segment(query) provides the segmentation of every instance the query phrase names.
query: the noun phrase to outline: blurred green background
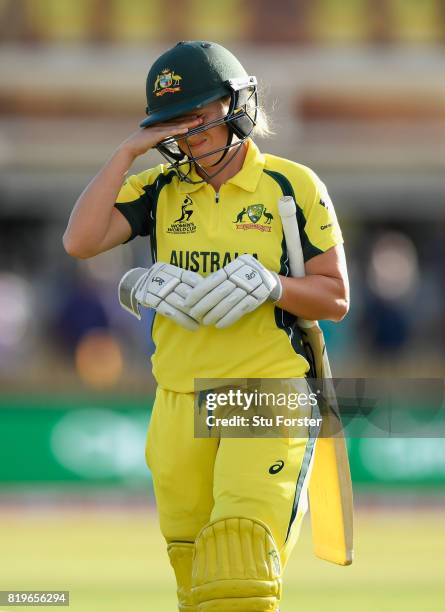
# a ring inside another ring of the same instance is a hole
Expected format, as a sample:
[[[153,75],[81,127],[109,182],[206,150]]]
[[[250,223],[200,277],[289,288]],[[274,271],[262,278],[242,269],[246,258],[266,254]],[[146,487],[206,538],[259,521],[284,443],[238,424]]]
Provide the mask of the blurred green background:
[[[193,0],[0,0],[0,589],[71,589],[72,609],[88,611],[175,610],[174,583],[157,523],[149,473],[144,464],[144,445],[155,385],[150,372],[150,311],[139,324],[120,309],[116,297],[117,281],[128,267],[150,264],[148,244],[141,239],[91,260],[75,261],[66,256],[60,240],[73,202],[104,161],[144,116],[146,70],[159,54],[178,40],[198,38],[218,41],[236,52],[250,73],[257,75],[276,136],[259,147],[312,167],[328,186],[344,233],[352,290],[351,312],[341,324],[323,324],[336,377],[445,377],[445,278],[443,274],[445,215],[445,2],[439,0]],[[282,612],[307,607],[316,610],[436,611],[443,607],[445,445],[440,438],[364,438],[348,440],[357,504],[356,562],[349,568],[337,568],[316,560],[311,553],[308,520],[287,572]],[[134,164],[135,173],[160,161],[152,151]]]

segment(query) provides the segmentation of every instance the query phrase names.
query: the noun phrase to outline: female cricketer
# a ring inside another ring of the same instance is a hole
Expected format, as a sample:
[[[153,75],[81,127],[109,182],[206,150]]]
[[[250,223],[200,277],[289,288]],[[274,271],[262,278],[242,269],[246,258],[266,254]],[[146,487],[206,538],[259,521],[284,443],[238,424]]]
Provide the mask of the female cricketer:
[[[260,152],[253,139],[266,130],[264,116],[258,102],[257,82],[228,50],[210,41],[182,41],[158,58],[147,75],[147,116],[138,130],[127,138],[82,193],[74,207],[64,237],[64,247],[71,256],[88,258],[140,236],[149,237],[153,266],[129,270],[120,283],[121,304],[139,317],[139,305],[155,309],[152,333],[156,348],[151,362],[158,387],[147,439],[146,458],[152,474],[161,528],[176,578],[179,610],[186,612],[276,611],[279,607],[283,569],[295,544],[306,507],[306,494],[314,442],[310,436],[294,438],[199,438],[194,436],[194,379],[304,378],[309,368],[298,334],[296,318],[340,321],[348,311],[349,289],[341,232],[325,186],[313,171],[298,163]],[[306,273],[305,278],[290,278],[278,204],[285,184],[294,192]],[[168,162],[125,179],[133,160],[155,147]]]

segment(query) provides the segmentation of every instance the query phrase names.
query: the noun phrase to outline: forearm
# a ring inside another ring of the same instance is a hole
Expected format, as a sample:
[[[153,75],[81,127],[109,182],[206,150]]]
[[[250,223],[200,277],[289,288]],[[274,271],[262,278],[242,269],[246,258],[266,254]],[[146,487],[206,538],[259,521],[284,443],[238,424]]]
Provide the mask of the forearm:
[[[348,290],[342,279],[315,274],[308,275],[303,278],[293,278],[280,276],[283,288],[283,294],[277,305],[281,308],[304,319],[313,320],[325,320],[340,321],[347,313],[349,306],[349,299]]]
[[[119,148],[88,185],[78,199],[71,214],[63,239],[65,247],[68,251],[88,252],[96,248],[104,239],[109,228],[114,205],[126,174],[135,158],[125,149]]]

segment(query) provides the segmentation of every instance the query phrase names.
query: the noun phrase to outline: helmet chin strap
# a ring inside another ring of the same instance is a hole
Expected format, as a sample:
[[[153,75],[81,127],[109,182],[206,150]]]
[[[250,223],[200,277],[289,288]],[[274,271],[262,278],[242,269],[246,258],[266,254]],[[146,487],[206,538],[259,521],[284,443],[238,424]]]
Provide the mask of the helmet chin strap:
[[[219,165],[224,159],[227,155],[231,147],[234,135],[233,129],[231,128],[230,124],[227,124],[228,134],[226,144],[221,156],[217,161],[207,167],[212,168]],[[241,147],[240,145],[232,156],[214,175],[210,175],[201,164],[197,161],[193,162],[206,176],[205,180],[211,179],[215,176],[227,166],[237,154]],[[190,146],[187,139],[185,139],[186,145],[188,149],[188,152],[192,158],[193,155],[190,149]],[[186,174],[182,180],[187,181]],[[238,144],[241,145],[242,141]],[[233,145],[236,146],[236,143]]]
[[[232,129],[231,128],[229,124],[228,127],[228,136],[225,150],[224,150],[222,155],[218,161],[213,164],[210,165],[210,167],[213,167],[220,164],[223,160],[227,154],[229,150],[229,148],[232,143],[233,138],[234,134]]]

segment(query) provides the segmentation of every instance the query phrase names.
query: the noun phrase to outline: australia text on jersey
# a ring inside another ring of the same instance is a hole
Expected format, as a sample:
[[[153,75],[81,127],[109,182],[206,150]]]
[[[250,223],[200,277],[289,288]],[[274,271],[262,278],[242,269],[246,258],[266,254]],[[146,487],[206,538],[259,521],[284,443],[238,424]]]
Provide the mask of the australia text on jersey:
[[[199,251],[177,250],[172,250],[169,263],[176,266],[195,272],[207,273],[211,273],[225,266],[243,253],[226,251],[222,253],[214,251]],[[258,259],[257,253],[250,253],[257,259]]]

